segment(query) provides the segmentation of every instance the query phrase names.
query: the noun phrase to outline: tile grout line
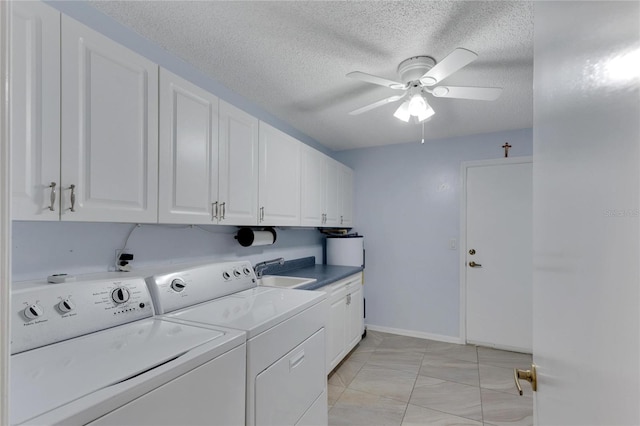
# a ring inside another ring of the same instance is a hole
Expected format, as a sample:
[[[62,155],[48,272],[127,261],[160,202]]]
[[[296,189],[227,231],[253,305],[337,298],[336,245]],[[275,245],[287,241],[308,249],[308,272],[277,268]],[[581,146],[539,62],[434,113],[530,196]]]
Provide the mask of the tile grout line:
[[[402,418],[400,422],[400,426],[401,426],[404,421],[405,416],[408,409],[408,405],[410,404],[417,381],[420,375],[420,370],[422,366],[422,362],[424,361],[425,353],[424,351],[420,362],[420,366],[416,375],[413,386],[406,405],[405,408]]]
[[[482,394],[482,386],[480,376],[480,356],[478,352],[478,346],[476,346],[476,355],[478,362],[477,361],[478,377],[478,390],[480,398],[481,416],[482,422],[484,425],[484,406]]]

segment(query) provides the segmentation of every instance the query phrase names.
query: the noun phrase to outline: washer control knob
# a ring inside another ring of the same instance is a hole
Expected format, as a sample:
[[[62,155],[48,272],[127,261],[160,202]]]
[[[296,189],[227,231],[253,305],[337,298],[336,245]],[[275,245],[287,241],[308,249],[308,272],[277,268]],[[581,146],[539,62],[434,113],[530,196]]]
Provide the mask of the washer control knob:
[[[44,310],[41,306],[36,303],[31,305],[30,305],[26,308],[23,311],[26,318],[30,320],[35,319],[40,317],[44,315]]]
[[[234,269],[233,273],[235,277],[241,277],[242,274],[241,273],[238,269]]]
[[[226,280],[230,279],[230,275],[229,272],[225,271],[222,275],[225,280]]]
[[[114,289],[111,294],[112,299],[116,304],[120,304],[124,303],[128,301],[130,297],[130,294],[128,289],[124,287],[119,287],[115,289]]]
[[[70,298],[67,298],[58,303],[58,307],[61,312],[66,313],[67,313],[75,309],[75,305],[71,300]]]
[[[249,276],[251,274],[251,270],[250,268],[245,266],[243,270],[244,274],[247,276]]]
[[[172,281],[170,286],[174,291],[178,292],[182,292],[186,288],[186,284],[182,279],[178,278],[177,278],[173,280]]]

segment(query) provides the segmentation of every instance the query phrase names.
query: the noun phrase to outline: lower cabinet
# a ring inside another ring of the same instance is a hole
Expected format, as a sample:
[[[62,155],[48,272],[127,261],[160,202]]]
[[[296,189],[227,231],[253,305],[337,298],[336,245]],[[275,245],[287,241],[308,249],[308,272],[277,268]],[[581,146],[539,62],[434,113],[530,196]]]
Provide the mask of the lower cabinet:
[[[326,330],[327,334],[327,374],[329,374],[357,344],[361,339],[364,328],[363,305],[362,274],[358,273],[330,285],[323,289],[328,292],[328,299],[330,307]]]

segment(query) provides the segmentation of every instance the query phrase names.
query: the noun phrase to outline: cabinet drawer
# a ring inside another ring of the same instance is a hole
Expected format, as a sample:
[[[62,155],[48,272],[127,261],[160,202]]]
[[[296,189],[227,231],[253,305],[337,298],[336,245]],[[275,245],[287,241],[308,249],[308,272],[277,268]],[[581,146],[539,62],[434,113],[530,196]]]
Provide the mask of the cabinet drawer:
[[[326,388],[325,361],[325,340],[324,329],[321,329],[256,377],[256,403],[255,424],[262,425],[294,425]]]

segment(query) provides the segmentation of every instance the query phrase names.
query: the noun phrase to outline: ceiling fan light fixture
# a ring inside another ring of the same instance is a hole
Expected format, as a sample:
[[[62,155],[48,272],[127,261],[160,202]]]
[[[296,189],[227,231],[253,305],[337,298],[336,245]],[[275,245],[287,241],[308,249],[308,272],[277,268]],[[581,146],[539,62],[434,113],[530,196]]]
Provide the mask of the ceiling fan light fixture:
[[[417,93],[409,100],[408,110],[411,116],[417,116],[421,114],[427,110],[428,104],[424,98],[421,94]]]
[[[418,121],[419,122],[423,122],[428,119],[435,114],[435,112],[431,106],[427,105],[427,108],[419,114],[417,115]]]
[[[408,122],[411,116],[410,112],[409,111],[409,107],[410,101],[406,99],[397,109],[394,114],[395,117],[402,121],[407,122]]]

